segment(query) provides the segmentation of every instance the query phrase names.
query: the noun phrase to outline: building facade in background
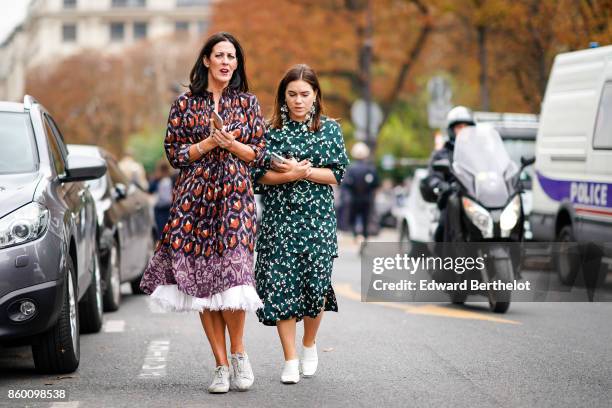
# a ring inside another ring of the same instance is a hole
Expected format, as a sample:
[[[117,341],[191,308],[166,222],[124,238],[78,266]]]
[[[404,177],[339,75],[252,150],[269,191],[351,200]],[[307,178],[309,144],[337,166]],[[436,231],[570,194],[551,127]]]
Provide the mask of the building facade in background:
[[[105,52],[119,52],[141,40],[169,35],[175,33],[187,35],[203,35],[208,29],[211,5],[217,0],[31,0],[25,21],[14,30],[0,47],[0,100],[22,100],[25,87],[25,81],[27,70],[34,67],[55,62],[86,49],[96,49]]]

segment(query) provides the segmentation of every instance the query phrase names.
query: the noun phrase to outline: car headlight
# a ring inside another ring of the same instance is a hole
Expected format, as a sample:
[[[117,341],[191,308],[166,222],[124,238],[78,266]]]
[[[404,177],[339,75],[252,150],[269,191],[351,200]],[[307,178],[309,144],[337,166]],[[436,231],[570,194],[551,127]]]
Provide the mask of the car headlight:
[[[37,239],[45,232],[49,223],[49,210],[40,204],[33,202],[24,206],[0,219],[0,248],[3,248],[20,244]]]
[[[502,236],[507,236],[510,232],[516,225],[520,217],[521,205],[520,195],[516,195],[507,205],[503,210],[500,216],[500,227],[502,231]]]
[[[472,222],[481,232],[484,238],[491,238],[493,235],[493,220],[490,213],[485,209],[481,206],[472,200],[466,197],[463,197],[462,200],[463,207],[467,216]]]

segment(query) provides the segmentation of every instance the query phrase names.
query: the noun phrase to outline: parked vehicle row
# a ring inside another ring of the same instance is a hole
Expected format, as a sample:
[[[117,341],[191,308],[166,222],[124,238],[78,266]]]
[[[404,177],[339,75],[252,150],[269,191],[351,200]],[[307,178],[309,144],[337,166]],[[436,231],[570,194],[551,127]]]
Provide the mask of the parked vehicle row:
[[[77,369],[80,359],[80,334],[100,332],[103,322],[103,309],[116,310],[119,306],[117,282],[138,280],[152,249],[153,231],[152,209],[144,193],[127,184],[110,156],[90,154],[87,150],[96,148],[69,149],[59,128],[49,113],[33,97],[25,96],[23,103],[0,102],[0,235],[0,346],[31,345],[36,370],[45,373],[68,373]],[[95,186],[108,183],[104,195]],[[121,260],[121,253],[131,254]],[[109,191],[115,191],[114,195],[105,195]]]
[[[68,150],[76,155],[104,159],[108,169],[106,176],[86,182],[96,203],[98,227],[97,242],[99,248],[105,311],[114,311],[119,308],[121,295],[120,287],[122,283],[129,282],[133,293],[141,293],[139,285],[144,269],[153,252],[157,235],[149,195],[134,183],[129,181],[119,168],[117,160],[107,151],[96,146],[80,145],[68,145]]]

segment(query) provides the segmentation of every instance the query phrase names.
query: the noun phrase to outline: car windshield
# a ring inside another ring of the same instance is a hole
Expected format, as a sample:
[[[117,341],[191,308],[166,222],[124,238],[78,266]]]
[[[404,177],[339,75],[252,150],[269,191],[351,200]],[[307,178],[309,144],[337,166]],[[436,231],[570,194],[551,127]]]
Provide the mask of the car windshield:
[[[29,115],[25,113],[11,112],[0,112],[0,174],[26,173],[36,171],[38,162],[37,154],[30,122]]]

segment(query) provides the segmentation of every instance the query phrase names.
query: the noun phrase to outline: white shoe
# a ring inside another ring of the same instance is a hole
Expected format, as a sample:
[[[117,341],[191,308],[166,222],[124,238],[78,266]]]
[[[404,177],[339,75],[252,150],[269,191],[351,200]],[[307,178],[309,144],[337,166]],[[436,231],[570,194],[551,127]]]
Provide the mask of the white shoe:
[[[302,368],[302,374],[306,377],[312,377],[316,372],[318,364],[318,357],[317,352],[316,343],[311,347],[303,347],[303,353],[301,362]]]
[[[213,380],[211,384],[208,388],[208,393],[226,393],[229,391],[230,381],[230,374],[229,367],[222,365],[215,368]]]
[[[232,373],[231,377],[232,387],[240,391],[246,391],[252,386],[254,379],[253,371],[246,353],[236,353],[231,355],[231,359]]]
[[[294,359],[292,360],[285,361],[285,365],[281,374],[281,382],[285,384],[294,384],[298,383],[300,379],[299,366],[299,359]]]

